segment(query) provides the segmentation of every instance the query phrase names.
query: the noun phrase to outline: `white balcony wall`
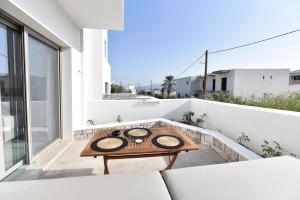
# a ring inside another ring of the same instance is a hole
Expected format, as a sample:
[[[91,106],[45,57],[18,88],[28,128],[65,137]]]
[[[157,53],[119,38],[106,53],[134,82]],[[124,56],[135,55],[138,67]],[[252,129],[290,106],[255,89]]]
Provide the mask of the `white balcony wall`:
[[[286,150],[295,154],[300,158],[300,134],[299,129],[300,113],[287,111],[246,106],[195,99],[171,99],[169,100],[159,100],[159,102],[149,103],[138,100],[111,100],[89,101],[87,105],[87,116],[86,120],[90,119],[95,120],[96,124],[102,124],[115,122],[119,114],[124,121],[152,119],[153,118],[164,118],[177,121],[182,119],[183,114],[188,111],[195,111],[195,119],[205,112],[207,115],[205,128],[220,131],[228,137],[236,141],[243,131],[251,140],[248,146],[256,152],[261,153],[261,146],[264,140],[279,142]]]
[[[279,142],[287,151],[294,153],[300,158],[300,133],[299,129],[300,117],[300,113],[296,112],[262,108],[223,103],[194,99],[191,102],[191,110],[195,112],[195,117],[198,117],[200,114],[207,113],[207,117],[205,125],[206,128],[214,130],[220,130],[225,135],[234,140],[236,140],[241,134],[243,132],[250,137],[249,147],[257,152],[261,153],[261,146],[264,140]]]
[[[171,99],[169,100],[152,101],[132,100],[111,100],[89,101],[87,104],[87,116],[86,120],[95,120],[96,124],[101,124],[115,122],[119,114],[124,121],[140,120],[147,119],[160,118],[164,118],[172,120],[181,120],[184,113],[190,110],[190,101],[186,99]]]

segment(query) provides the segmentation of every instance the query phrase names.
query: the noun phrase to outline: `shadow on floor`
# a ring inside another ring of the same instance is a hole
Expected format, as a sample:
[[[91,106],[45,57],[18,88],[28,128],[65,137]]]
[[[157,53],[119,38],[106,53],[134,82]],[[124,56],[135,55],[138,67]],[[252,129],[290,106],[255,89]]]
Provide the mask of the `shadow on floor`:
[[[42,179],[49,179],[62,178],[73,177],[84,176],[95,175],[92,168],[84,168],[82,169],[76,169],[58,170],[54,170],[44,171],[40,169],[22,169],[18,171],[15,173],[13,173],[4,179],[3,182],[18,181],[24,181]]]
[[[180,153],[173,166],[173,169],[188,167],[201,166],[205,165],[218,164],[225,163],[226,161],[219,156],[214,150],[209,147],[204,146],[202,145],[199,150],[195,151],[185,152]],[[168,162],[168,158],[164,158],[166,162]]]
[[[71,177],[86,176],[95,175],[92,168],[85,168],[83,169],[75,169],[61,170],[57,170],[45,171],[40,174],[39,179],[47,179],[62,178]]]

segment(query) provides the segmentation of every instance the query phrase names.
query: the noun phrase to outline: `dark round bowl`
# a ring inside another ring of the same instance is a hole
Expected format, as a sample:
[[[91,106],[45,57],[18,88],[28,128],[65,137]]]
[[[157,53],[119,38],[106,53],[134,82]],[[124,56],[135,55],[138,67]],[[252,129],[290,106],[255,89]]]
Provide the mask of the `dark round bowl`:
[[[143,139],[149,137],[152,133],[150,129],[144,128],[133,128],[125,130],[123,134],[125,135],[123,136],[125,136],[132,139]],[[133,136],[128,133],[132,130],[133,130],[135,129],[142,129],[147,131],[147,134],[143,136]]]
[[[113,131],[112,132],[112,136],[118,136],[122,133],[121,132],[120,130],[115,130]]]

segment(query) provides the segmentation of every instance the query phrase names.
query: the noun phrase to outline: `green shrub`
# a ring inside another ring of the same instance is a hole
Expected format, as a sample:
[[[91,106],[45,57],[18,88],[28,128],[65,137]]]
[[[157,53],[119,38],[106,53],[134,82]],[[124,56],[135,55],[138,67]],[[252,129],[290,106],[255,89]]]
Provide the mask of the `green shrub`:
[[[251,142],[250,141],[250,139],[248,135],[246,135],[243,131],[240,137],[239,135],[238,139],[237,137],[237,142],[241,145],[247,148],[245,143]]]
[[[123,121],[120,115],[118,115],[116,120],[119,124],[120,123]]]
[[[86,121],[87,125],[91,126],[89,125],[95,125],[95,121],[91,119],[89,119],[88,121],[87,119],[87,123]]]
[[[275,157],[285,155],[289,155],[295,157],[297,156],[293,153],[291,153],[289,152],[284,150],[284,149],[278,142],[274,141],[272,143],[274,144],[272,144],[266,140],[265,139],[263,145],[261,145],[263,153],[262,157],[263,156],[265,158],[271,157]]]
[[[154,97],[160,99],[176,99],[176,95],[174,94],[170,94],[168,98],[167,95],[163,94],[155,94]]]
[[[185,113],[184,112],[183,118],[180,122],[186,124],[191,125],[202,128],[204,127],[205,119],[207,116],[206,112],[205,114],[204,112],[201,116],[200,114],[198,119],[197,117],[195,122],[192,118],[194,116],[194,112],[190,111]]]
[[[248,99],[247,99],[240,97],[234,97],[231,95],[227,93],[218,93],[207,95],[206,99],[209,100],[222,102],[229,103],[244,105],[252,106],[269,108],[285,110],[300,112],[300,92],[293,92],[291,93],[285,93],[278,95],[266,94],[262,97],[256,98],[254,96]]]

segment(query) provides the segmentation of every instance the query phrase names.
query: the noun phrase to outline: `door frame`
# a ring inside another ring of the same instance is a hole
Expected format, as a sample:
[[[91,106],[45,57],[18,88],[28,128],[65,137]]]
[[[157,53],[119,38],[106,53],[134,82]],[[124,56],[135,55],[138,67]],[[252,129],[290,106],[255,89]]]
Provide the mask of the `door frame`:
[[[23,86],[24,108],[23,106],[24,112],[25,138],[26,158],[17,163],[13,166],[7,170],[5,170],[4,163],[1,162],[4,161],[3,137],[1,133],[0,138],[0,180],[2,179],[24,164],[30,164],[33,162],[45,152],[59,141],[61,140],[62,136],[62,86],[62,81],[60,55],[60,46],[38,33],[18,20],[11,16],[11,15],[0,9],[0,23],[5,25],[12,29],[17,30],[21,33],[21,42],[20,46],[21,50],[21,60],[23,71]],[[59,133],[59,137],[50,143],[34,156],[32,154],[32,143],[31,120],[30,89],[30,81],[28,53],[28,39],[29,35],[47,45],[53,48],[57,51],[57,63],[58,71],[57,69],[58,85],[58,98],[59,114],[58,118]],[[0,127],[2,130],[2,123],[0,119]],[[3,165],[4,171],[2,168]]]

